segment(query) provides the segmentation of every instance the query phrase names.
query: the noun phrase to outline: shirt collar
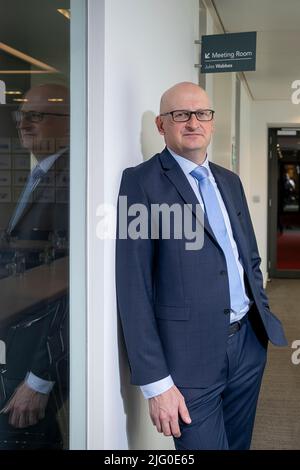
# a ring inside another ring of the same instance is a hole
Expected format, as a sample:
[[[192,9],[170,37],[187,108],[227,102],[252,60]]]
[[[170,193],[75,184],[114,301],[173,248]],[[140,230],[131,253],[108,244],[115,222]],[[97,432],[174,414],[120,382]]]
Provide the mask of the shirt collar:
[[[39,166],[44,172],[45,173],[47,173],[49,169],[53,166],[54,162],[68,149],[66,148],[59,150],[58,152],[47,157],[42,160],[35,166]]]
[[[175,153],[174,151],[167,147],[168,150],[172,156],[177,162],[186,176],[190,174],[193,170],[199,166],[190,160]],[[207,154],[205,160],[202,164],[201,166],[205,167],[209,172],[209,175],[211,175],[211,171],[209,165]]]

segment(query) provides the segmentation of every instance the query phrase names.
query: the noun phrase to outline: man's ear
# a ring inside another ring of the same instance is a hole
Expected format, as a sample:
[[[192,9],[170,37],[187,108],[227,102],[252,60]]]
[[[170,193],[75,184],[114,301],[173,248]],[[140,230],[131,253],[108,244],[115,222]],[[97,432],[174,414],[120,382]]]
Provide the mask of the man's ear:
[[[166,134],[165,133],[163,126],[163,121],[160,116],[157,116],[155,120],[156,125],[159,133],[162,135]]]

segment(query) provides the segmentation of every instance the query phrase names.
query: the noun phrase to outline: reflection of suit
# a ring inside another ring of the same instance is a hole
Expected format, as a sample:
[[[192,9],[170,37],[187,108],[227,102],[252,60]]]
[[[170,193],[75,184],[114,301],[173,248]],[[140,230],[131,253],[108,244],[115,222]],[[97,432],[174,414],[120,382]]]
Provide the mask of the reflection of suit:
[[[159,239],[117,239],[117,300],[125,337],[132,377],[132,383],[142,385],[153,383],[171,375],[177,387],[202,390],[209,389],[218,382],[223,369],[226,353],[230,315],[230,299],[226,260],[217,242],[205,216],[204,245],[202,249],[195,251],[185,249],[187,238],[163,240],[160,233]],[[282,345],[286,343],[280,322],[270,311],[263,287],[261,272],[259,268],[260,260],[245,197],[239,178],[230,171],[211,163],[210,167],[217,183],[227,210],[245,274],[245,283],[249,298],[255,303],[249,318],[263,346],[268,338],[275,344]],[[192,204],[195,223],[196,219],[195,207],[198,201],[182,170],[166,148],[162,153],[135,168],[125,169],[119,194],[127,197],[128,209],[132,204],[141,203],[150,211],[151,204]]]
[[[66,296],[51,302],[45,302],[30,312],[23,314],[23,318],[18,322],[5,329],[0,328],[0,335],[6,342],[6,364],[2,369],[0,392],[0,404],[1,408],[5,405],[17,386],[23,381],[28,371],[45,380],[55,381],[55,386],[50,395],[45,418],[33,426],[24,429],[17,429],[7,424],[8,415],[0,415],[0,449],[39,448],[60,448],[62,444],[62,430],[59,426],[56,417],[58,411],[67,397],[68,389],[68,341],[67,337],[68,325],[68,300]],[[63,432],[67,424],[63,422]]]
[[[67,234],[69,225],[69,197],[68,193],[69,189],[69,155],[63,154],[56,160],[54,165],[40,182],[31,195],[30,199],[16,225],[11,233],[12,236],[17,236],[18,239],[24,239],[28,240],[33,239],[47,239],[50,232],[57,231]],[[45,182],[50,173],[52,176],[50,185]]]
[[[38,377],[45,380],[55,382],[55,386],[50,396],[50,400],[47,407],[46,418],[36,425],[29,428],[32,443],[28,441],[23,447],[61,447],[61,435],[56,420],[56,412],[66,398],[68,391],[68,298],[67,294],[56,300],[47,300],[47,284],[43,289],[45,301],[29,312],[24,313],[18,317],[18,323],[13,322],[7,327],[0,329],[1,339],[5,341],[7,349],[5,371],[2,375],[2,407],[16,387],[25,377],[29,370]],[[68,240],[69,226],[69,158],[64,155],[59,157],[53,166],[45,176],[52,172],[54,185],[49,192],[49,186],[43,186],[43,178],[31,195],[30,200],[24,209],[11,234],[21,240],[48,240],[50,235],[55,232]],[[6,424],[7,416],[2,414],[0,428],[0,449],[2,439],[6,441],[9,434],[11,441],[7,448],[19,448],[12,443],[17,440],[27,440],[23,430],[17,430]],[[33,247],[31,251],[24,253],[26,257],[26,267],[33,268],[42,263],[39,255],[43,250]],[[56,257],[67,256],[67,245],[56,251]],[[16,296],[27,294],[16,292]]]

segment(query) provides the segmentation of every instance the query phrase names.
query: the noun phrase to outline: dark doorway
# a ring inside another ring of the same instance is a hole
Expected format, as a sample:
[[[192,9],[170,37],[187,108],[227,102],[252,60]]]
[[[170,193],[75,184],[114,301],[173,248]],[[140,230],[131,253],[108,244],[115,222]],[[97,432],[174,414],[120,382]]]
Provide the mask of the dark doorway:
[[[268,244],[269,250],[268,263],[269,273],[271,277],[300,277],[300,200],[299,196],[300,190],[300,129],[284,128],[278,128],[276,129],[269,129],[269,197],[268,231]]]

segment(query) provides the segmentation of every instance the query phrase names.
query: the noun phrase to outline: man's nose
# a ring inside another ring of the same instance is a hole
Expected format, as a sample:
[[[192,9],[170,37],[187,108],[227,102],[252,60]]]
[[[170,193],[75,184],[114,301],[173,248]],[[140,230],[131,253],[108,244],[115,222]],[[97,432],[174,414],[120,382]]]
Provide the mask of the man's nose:
[[[198,128],[200,123],[201,122],[197,119],[195,114],[191,114],[191,115],[190,119],[186,122],[186,126],[190,128]]]
[[[30,128],[32,126],[32,122],[27,118],[26,117],[25,115],[21,115],[17,124],[17,127],[21,129]]]

